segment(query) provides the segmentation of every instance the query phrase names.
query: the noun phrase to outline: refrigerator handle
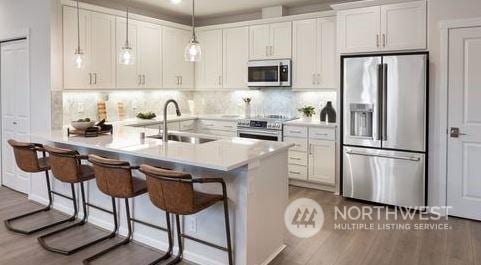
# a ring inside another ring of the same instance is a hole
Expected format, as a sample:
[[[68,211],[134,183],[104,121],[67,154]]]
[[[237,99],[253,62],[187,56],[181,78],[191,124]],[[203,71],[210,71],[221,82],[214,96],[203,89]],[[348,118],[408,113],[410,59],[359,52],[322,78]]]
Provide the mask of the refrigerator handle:
[[[383,65],[379,63],[378,68],[378,77],[377,75],[378,81],[378,93],[377,106],[378,104],[377,113],[377,125],[376,140],[382,140],[382,133],[383,105]]]
[[[387,101],[388,81],[388,64],[383,64],[383,73],[382,78],[383,82],[382,87],[382,140],[385,141],[387,140]]]
[[[391,159],[403,160],[414,161],[420,161],[421,159],[420,157],[412,156],[398,156],[392,155],[376,154],[361,152],[356,151],[352,151],[348,150],[350,151],[346,151],[346,154],[355,155],[365,156],[374,157],[384,158]]]

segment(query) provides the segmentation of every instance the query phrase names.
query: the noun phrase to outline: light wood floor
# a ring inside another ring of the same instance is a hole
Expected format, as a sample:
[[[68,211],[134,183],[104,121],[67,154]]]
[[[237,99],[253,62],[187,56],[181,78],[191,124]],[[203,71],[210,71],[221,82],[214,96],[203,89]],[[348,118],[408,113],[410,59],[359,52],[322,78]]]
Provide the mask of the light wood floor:
[[[405,231],[400,230],[384,231],[375,230],[371,231],[358,230],[354,231],[344,231],[334,229],[334,206],[362,206],[362,203],[344,199],[331,193],[291,187],[290,192],[290,201],[303,196],[317,201],[322,207],[325,215],[325,222],[322,230],[314,237],[307,239],[300,239],[288,234],[286,236],[287,248],[270,264],[275,265],[415,265],[481,265],[481,222],[473,221],[450,217],[447,222],[452,229],[439,231],[423,231],[419,230]],[[19,235],[6,230],[4,226],[0,223],[0,264],[26,265],[35,264],[49,265],[80,264],[83,259],[116,242],[110,241],[85,250],[71,256],[65,256],[51,253],[41,248],[36,239],[38,235],[28,236]],[[131,244],[123,247],[104,258],[98,260],[95,264],[146,264],[162,254],[139,244]],[[28,201],[25,196],[0,186],[0,221],[37,207],[34,203]],[[87,226],[50,243],[55,244],[61,244],[66,247],[65,240],[73,242],[87,239],[105,232],[92,226]],[[58,213],[51,213],[36,220],[15,224],[29,226],[33,223],[40,225],[44,222],[46,217],[52,219],[61,217]],[[394,221],[379,221],[375,225],[390,223]],[[410,223],[414,225],[414,221],[407,222],[395,221],[397,223]],[[417,221],[416,222],[430,223],[426,221]]]

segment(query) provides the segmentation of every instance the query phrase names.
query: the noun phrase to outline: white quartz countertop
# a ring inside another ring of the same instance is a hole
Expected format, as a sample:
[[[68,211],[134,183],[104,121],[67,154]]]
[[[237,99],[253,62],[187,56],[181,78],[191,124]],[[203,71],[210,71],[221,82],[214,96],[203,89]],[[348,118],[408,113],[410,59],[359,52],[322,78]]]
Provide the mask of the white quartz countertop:
[[[170,122],[183,121],[200,119],[207,120],[233,121],[237,121],[238,119],[242,119],[243,117],[242,115],[238,115],[232,114],[233,115],[225,114],[227,115],[215,114],[208,115],[184,115],[180,116],[170,115],[168,117],[168,121]],[[121,121],[115,122],[122,125],[131,126],[136,126],[138,127],[151,125],[158,124],[163,122],[163,117],[157,116],[156,118],[147,120],[136,118],[128,119]]]
[[[165,143],[158,139],[148,138],[141,139],[140,133],[145,132],[147,136],[157,134],[159,130],[153,129],[148,129],[126,126],[120,122],[114,124],[114,133],[111,135],[103,135],[96,137],[87,138],[78,136],[67,136],[66,130],[53,130],[48,133],[41,133],[33,134],[33,138],[39,138],[45,141],[70,145],[112,152],[120,153],[157,160],[189,165],[224,171],[229,171],[246,165],[253,161],[284,151],[294,145],[281,142],[265,141],[245,138],[215,137],[208,135],[169,131],[169,134],[174,134],[190,136],[198,136],[206,138],[216,138],[217,140],[201,144],[195,144],[172,141]]]
[[[324,128],[336,128],[338,124],[332,123],[327,124],[326,122],[321,122],[320,119],[313,118],[312,120],[297,119],[285,122],[284,121],[284,125],[297,126],[317,127]]]

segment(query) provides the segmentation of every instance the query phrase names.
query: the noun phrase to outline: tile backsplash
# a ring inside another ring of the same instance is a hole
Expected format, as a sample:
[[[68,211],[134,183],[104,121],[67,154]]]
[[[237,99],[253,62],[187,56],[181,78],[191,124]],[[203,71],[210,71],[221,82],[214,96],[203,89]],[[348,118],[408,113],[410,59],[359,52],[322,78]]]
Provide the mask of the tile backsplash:
[[[290,116],[301,116],[296,109],[306,105],[313,105],[316,109],[316,115],[319,114],[321,108],[325,106],[327,101],[332,101],[335,109],[337,104],[335,91],[311,92],[295,92],[283,89],[265,89],[261,90],[217,91],[123,91],[96,92],[84,91],[63,91],[61,105],[58,101],[52,105],[53,111],[58,118],[62,117],[64,125],[71,121],[86,117],[97,118],[97,102],[102,100],[106,102],[108,120],[112,121],[119,120],[117,109],[117,104],[121,102],[124,106],[125,118],[134,118],[138,112],[152,111],[159,115],[163,112],[162,108],[165,101],[172,98],[178,101],[182,112],[188,114],[245,114],[245,106],[242,97],[251,97],[251,114],[282,114]],[[175,108],[169,108],[169,114],[175,115]]]

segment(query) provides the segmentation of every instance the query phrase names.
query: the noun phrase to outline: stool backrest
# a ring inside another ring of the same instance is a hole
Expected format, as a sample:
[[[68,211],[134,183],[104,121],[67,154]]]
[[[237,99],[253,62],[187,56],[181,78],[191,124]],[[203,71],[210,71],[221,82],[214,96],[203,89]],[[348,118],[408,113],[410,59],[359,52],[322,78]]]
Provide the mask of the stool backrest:
[[[58,179],[63,182],[72,183],[76,183],[80,181],[79,178],[80,173],[79,170],[80,163],[79,154],[76,150],[67,149],[50,146],[44,146],[45,150],[49,153],[49,162],[53,175]]]
[[[42,169],[39,163],[39,160],[37,152],[42,151],[39,147],[32,143],[21,142],[11,139],[8,140],[9,145],[11,145],[13,149],[16,162],[17,166],[22,170],[31,173],[43,171],[46,169]]]
[[[111,159],[104,158],[96,155],[89,155],[89,160],[93,165],[94,170],[96,178],[96,182],[99,189],[104,193],[110,196],[120,198],[125,198],[130,197],[134,192],[133,180],[132,175],[132,170],[129,162],[119,160]]]
[[[192,180],[192,176],[187,173],[153,167],[148,165],[141,165],[139,170],[146,175],[147,190],[152,203],[159,208],[168,212],[176,214],[183,214],[192,212],[195,207],[194,202],[194,192]]]

